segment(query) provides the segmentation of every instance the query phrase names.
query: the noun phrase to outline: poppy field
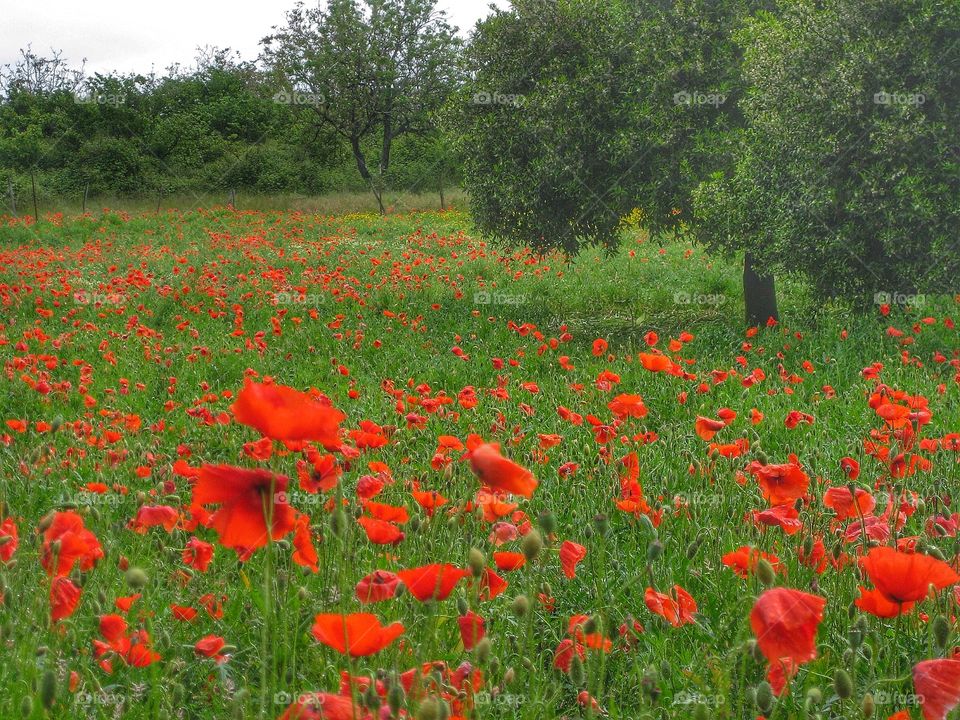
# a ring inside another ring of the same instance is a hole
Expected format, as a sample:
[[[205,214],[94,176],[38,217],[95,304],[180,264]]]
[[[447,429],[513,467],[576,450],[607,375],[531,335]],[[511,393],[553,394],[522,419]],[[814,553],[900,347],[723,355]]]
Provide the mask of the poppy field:
[[[890,295],[862,315],[815,301],[797,281],[783,284],[783,323],[743,328],[737,264],[676,238],[657,238],[627,227],[617,253],[589,250],[574,259],[502,247],[484,240],[460,211],[336,217],[219,209],[134,215],[108,211],[41,221],[0,218],[0,692],[1,718],[261,718],[351,720],[402,718],[949,718],[960,700],[960,510],[952,503],[960,478],[960,348],[954,299]]]

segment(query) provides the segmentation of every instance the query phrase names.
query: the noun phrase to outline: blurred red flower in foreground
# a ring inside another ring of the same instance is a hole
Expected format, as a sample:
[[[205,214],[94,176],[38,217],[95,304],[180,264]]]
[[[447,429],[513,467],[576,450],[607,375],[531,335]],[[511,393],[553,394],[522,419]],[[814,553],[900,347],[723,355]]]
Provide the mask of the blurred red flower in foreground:
[[[233,548],[243,556],[267,543],[267,517],[272,516],[271,536],[276,541],[295,529],[295,512],[286,502],[284,493],[289,480],[284,476],[257,469],[252,470],[224,465],[204,465],[193,489],[192,506],[215,504],[221,506],[210,516],[210,526],[216,530],[222,545]]]
[[[248,382],[238,396],[231,409],[237,422],[253,427],[266,436],[275,440],[296,441],[310,440],[319,442],[329,449],[339,447],[339,425],[345,418],[345,414],[330,405],[324,404],[310,395],[287,386]]]
[[[331,647],[342,653],[357,657],[372,655],[385,648],[404,632],[405,628],[401,623],[396,622],[388,626],[382,626],[377,616],[369,613],[353,613],[348,615],[332,614],[317,614],[311,633],[318,642]]]
[[[769,677],[776,693],[781,694],[787,679],[794,674],[799,665],[815,658],[817,654],[815,637],[827,600],[822,597],[787,588],[773,588],[761,594],[750,613],[750,623],[760,649],[770,664]]]
[[[913,670],[913,678],[915,691],[920,700],[925,720],[945,720],[948,713],[960,703],[960,659],[933,659],[918,663]]]
[[[432,564],[426,566],[398,571],[397,575],[413,596],[422,602],[430,599],[443,600],[447,598],[460,580],[470,575],[470,572],[449,564]]]
[[[538,482],[530,471],[502,456],[497,443],[484,443],[473,435],[473,442],[468,442],[469,451],[468,455],[473,471],[485,486],[495,490],[523,496],[529,498],[538,486]]]

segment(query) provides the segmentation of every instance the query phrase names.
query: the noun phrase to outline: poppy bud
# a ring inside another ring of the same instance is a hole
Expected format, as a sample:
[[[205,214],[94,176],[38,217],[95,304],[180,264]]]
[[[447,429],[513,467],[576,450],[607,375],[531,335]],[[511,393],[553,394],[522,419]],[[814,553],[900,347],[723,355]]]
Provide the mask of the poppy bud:
[[[663,554],[664,550],[664,546],[657,538],[648,543],[647,554],[648,563],[655,563]]]
[[[770,713],[773,707],[774,701],[774,696],[772,688],[769,682],[765,681],[761,681],[756,688],[756,692],[755,701],[758,708],[762,713],[766,715]]]
[[[843,663],[848,666],[855,664],[856,658],[856,653],[854,649],[848,647],[848,648],[843,651],[842,656]]]
[[[549,511],[545,511],[539,515],[539,524],[544,533],[549,535],[555,532],[557,528],[555,516]]]
[[[698,703],[694,709],[693,716],[694,720],[709,720],[709,713],[708,709],[706,705],[702,703]]]
[[[935,643],[938,649],[943,650],[947,645],[949,641],[950,631],[950,627],[946,618],[942,615],[939,615],[934,618],[931,628]]]
[[[804,556],[810,556],[813,551],[814,545],[814,539],[812,535],[808,535],[804,538],[803,547],[802,545]]]
[[[533,661],[527,657],[521,658],[521,663],[525,670],[529,672],[534,672],[535,668]]]
[[[491,675],[495,675],[498,673],[500,666],[500,661],[498,657],[495,656],[491,658],[489,667]]]
[[[515,597],[512,604],[512,612],[518,617],[522,617],[526,615],[529,610],[530,605],[529,600],[526,596],[521,594]]]
[[[330,524],[331,532],[338,537],[342,537],[347,527],[347,517],[345,512],[342,507],[337,507],[331,515]]]
[[[851,649],[856,650],[859,648],[863,641],[863,634],[862,630],[859,626],[855,625],[848,630],[848,642]]]
[[[941,561],[946,561],[946,558],[943,552],[937,547],[932,545],[928,545],[926,549],[926,553],[932,556]]]
[[[761,449],[757,448],[754,454],[756,458],[760,463],[762,465],[768,465],[769,459],[765,452]]]
[[[581,625],[585,633],[590,634],[594,633],[598,631],[599,622],[595,616],[591,616]]]
[[[148,583],[149,579],[148,575],[143,569],[136,567],[132,567],[127,570],[125,576],[126,582],[130,587],[135,589],[144,587]]]
[[[569,675],[571,681],[575,687],[579,688],[584,686],[586,682],[586,677],[585,668],[583,662],[577,653],[574,653],[570,666]]]
[[[456,602],[457,604],[457,608],[460,615],[466,615],[469,609],[469,606],[466,600],[461,596],[457,598]]]
[[[368,687],[363,696],[363,704],[369,709],[375,712],[380,708],[381,702],[379,695],[377,694],[375,684],[371,683]]]
[[[20,706],[20,710],[22,718],[29,718],[33,713],[33,700],[31,696],[28,695],[23,697]]]
[[[477,548],[473,547],[469,550],[468,557],[468,563],[467,563],[472,575],[476,578],[482,577],[486,567],[486,558],[483,552]]]
[[[49,710],[55,702],[57,693],[57,678],[53,670],[49,669],[42,676],[40,688],[40,699],[43,707]]]
[[[418,532],[422,524],[421,518],[415,515],[411,518],[409,523],[407,527],[412,534]]]
[[[399,682],[393,681],[387,694],[387,703],[393,715],[395,716],[399,715],[399,712],[404,703],[405,695],[402,687]]]
[[[862,712],[864,718],[871,718],[874,714],[876,706],[873,696],[868,692],[863,698],[861,706]]]
[[[863,655],[868,664],[872,659],[872,647],[869,645],[863,645],[860,651]]]
[[[52,421],[51,424],[51,430],[54,432],[58,431],[64,422],[62,416],[57,415]]]
[[[510,667],[505,671],[503,678],[503,685],[506,686],[512,685],[515,681],[516,675],[514,668]]]
[[[814,687],[807,690],[806,695],[806,704],[808,707],[814,707],[819,706],[822,701],[822,692],[818,687]]]
[[[583,532],[584,538],[588,540],[592,538],[594,534],[594,530],[592,525],[587,525],[583,527]]]
[[[416,720],[440,720],[440,715],[439,702],[436,698],[428,697],[421,702],[416,714]]]
[[[640,524],[647,530],[655,537],[657,536],[657,531],[648,515],[642,513],[639,517]]]
[[[297,593],[300,601],[305,601],[309,598],[310,594],[308,589],[304,586],[300,586]]]
[[[690,542],[687,547],[685,554],[687,559],[691,560],[695,557],[699,550],[700,546],[699,538]]]
[[[601,537],[605,537],[609,533],[610,525],[608,517],[604,514],[600,513],[595,516],[593,520],[597,531]]]
[[[48,529],[52,523],[55,515],[55,511],[50,511],[38,521],[38,532],[43,533]]]
[[[485,665],[489,659],[492,651],[492,643],[489,637],[483,637],[474,645],[474,653],[479,665]]]
[[[524,537],[521,543],[521,549],[527,561],[533,561],[539,554],[543,547],[543,539],[539,532],[535,530],[531,530]]]
[[[834,673],[834,691],[840,699],[848,699],[853,693],[853,683],[849,674],[844,669],[837,669]]]
[[[550,598],[553,596],[552,586],[547,582],[543,582],[540,587],[540,591],[545,597]]]
[[[750,650],[754,660],[759,663],[764,662],[765,658],[762,650],[758,643],[753,640],[751,640]]]
[[[771,587],[776,582],[775,572],[771,563],[765,558],[760,558],[757,563],[756,569],[756,573],[759,580],[764,587]]]

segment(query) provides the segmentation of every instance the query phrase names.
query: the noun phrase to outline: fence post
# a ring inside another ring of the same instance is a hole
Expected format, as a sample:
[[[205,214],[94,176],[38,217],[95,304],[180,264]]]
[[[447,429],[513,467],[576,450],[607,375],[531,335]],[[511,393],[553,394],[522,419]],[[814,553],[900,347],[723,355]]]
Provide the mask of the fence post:
[[[35,224],[39,224],[39,217],[38,204],[34,172],[32,170],[30,174],[31,175],[32,197],[33,197]]]

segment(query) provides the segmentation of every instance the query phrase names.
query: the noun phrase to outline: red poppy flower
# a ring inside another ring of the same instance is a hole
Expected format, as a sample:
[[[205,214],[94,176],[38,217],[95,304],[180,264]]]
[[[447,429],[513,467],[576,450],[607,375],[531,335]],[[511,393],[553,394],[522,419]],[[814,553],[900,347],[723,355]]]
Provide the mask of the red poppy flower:
[[[182,559],[185,564],[201,572],[206,572],[213,557],[214,551],[213,545],[195,537],[191,537],[182,553]]]
[[[355,588],[355,595],[360,602],[365,604],[383,601],[395,597],[401,579],[394,573],[384,570],[376,570],[359,581]]]
[[[473,471],[484,485],[492,489],[523,496],[528,498],[532,496],[538,484],[532,473],[528,470],[502,456],[497,443],[479,443],[470,449],[468,455]]]
[[[913,668],[913,680],[916,693],[921,699],[924,720],[945,720],[949,712],[960,704],[960,659],[933,659],[920,662]]]
[[[790,462],[778,465],[774,464],[762,464],[757,461],[753,461],[745,468],[757,478],[764,498],[772,505],[781,505],[793,503],[797,499],[804,496],[809,486],[809,478],[796,462]]]
[[[431,564],[425,566],[398,571],[397,575],[413,596],[422,602],[430,599],[439,600],[446,599],[460,580],[470,575],[469,571],[461,569],[449,564]]]
[[[49,575],[60,577],[68,575],[77,562],[82,571],[90,570],[104,554],[99,542],[94,534],[84,526],[84,519],[78,514],[72,511],[56,512],[50,525],[44,534],[41,563]]]
[[[630,417],[637,418],[644,418],[648,413],[648,409],[645,405],[641,396],[633,394],[620,394],[613,399],[608,405],[608,409],[616,416],[620,418]]]
[[[493,552],[494,561],[498,569],[504,571],[512,571],[523,567],[526,563],[526,558],[523,553],[513,552]]]
[[[397,526],[390,522],[373,518],[363,516],[357,519],[358,524],[362,527],[368,539],[375,544],[384,545],[396,545],[404,539],[405,535]]]
[[[224,465],[204,465],[193,489],[192,504],[198,506],[213,504],[221,506],[210,517],[211,527],[217,531],[221,544],[239,551],[244,550],[249,552],[265,545],[268,541],[267,518],[272,514],[272,529],[269,536],[276,541],[295,529],[295,512],[286,502],[287,477],[258,469],[251,470]]]
[[[197,611],[194,607],[175,605],[177,604],[171,604],[170,609],[174,619],[184,622],[190,622],[197,616]]]
[[[319,571],[317,551],[313,543],[309,516],[301,514],[297,517],[293,541],[294,549],[292,560],[300,566],[308,568],[315,573]]]
[[[760,649],[772,666],[786,659],[798,665],[816,658],[815,636],[826,604],[826,598],[791,589],[778,587],[766,591],[759,597],[750,613],[750,623]]]
[[[563,542],[559,551],[559,557],[564,575],[569,579],[573,579],[576,574],[576,566],[586,557],[587,551],[585,547],[569,540]]]
[[[554,659],[553,663],[554,667],[566,673],[569,673],[575,652],[583,660],[586,656],[586,652],[583,646],[570,638],[565,638],[559,644],[555,651]]]
[[[75,585],[72,581],[65,577],[60,576],[53,579],[51,584],[50,593],[51,620],[55,622],[71,616],[75,612],[81,596],[81,589]]]
[[[275,440],[294,441],[310,440],[319,442],[330,450],[339,446],[339,424],[345,419],[345,415],[337,409],[293,388],[281,385],[248,382],[230,408],[238,422],[253,427],[266,436]]]
[[[485,624],[485,620],[471,611],[457,618],[463,645],[466,650],[470,650],[486,635]]]
[[[379,652],[389,645],[404,632],[405,628],[401,623],[395,622],[388,626],[382,626],[376,615],[365,613],[353,613],[348,615],[332,614],[317,614],[311,633],[317,641],[335,649],[341,653],[357,657],[367,656]]]
[[[849,488],[845,486],[829,487],[824,494],[823,505],[835,511],[838,521],[866,516],[872,512],[876,505],[876,500],[869,492],[861,488],[855,488],[855,496],[851,492]]]
[[[734,571],[740,578],[745,578],[755,570],[760,559],[768,560],[776,571],[785,573],[785,569],[775,555],[769,554],[748,546],[742,546],[736,550],[725,554],[721,560],[722,564]]]
[[[645,592],[645,603],[650,611],[662,617],[675,627],[680,627],[685,624],[695,623],[694,614],[697,610],[697,604],[687,591],[678,585],[674,585],[673,590],[674,597],[656,591],[652,588],[648,587]]]
[[[208,657],[214,657],[219,656],[220,652],[226,644],[225,640],[219,636],[210,634],[206,636],[197,642],[194,647],[196,653]]]
[[[696,433],[703,441],[711,441],[718,431],[727,426],[722,420],[717,420],[701,416],[697,416],[695,423],[695,429]]]
[[[0,525],[0,562],[6,563],[10,561],[18,546],[18,529],[12,517],[6,517]]]
[[[904,552],[886,546],[873,548],[860,562],[876,589],[872,592],[861,588],[861,597],[854,602],[859,608],[881,617],[892,617],[909,611],[915,603],[927,597],[931,586],[939,590],[960,582],[960,576],[945,562],[924,554]]]

